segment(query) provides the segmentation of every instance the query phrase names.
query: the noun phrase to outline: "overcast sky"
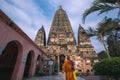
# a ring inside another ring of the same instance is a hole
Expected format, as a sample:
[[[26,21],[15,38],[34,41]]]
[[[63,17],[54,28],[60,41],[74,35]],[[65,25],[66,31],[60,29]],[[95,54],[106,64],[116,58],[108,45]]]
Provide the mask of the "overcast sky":
[[[48,35],[51,25],[52,21],[56,11],[57,11],[60,5],[62,6],[62,7],[66,12],[68,16],[72,26],[76,39],[77,41],[77,37],[79,24],[84,27],[84,28],[86,31],[89,26],[94,27],[96,27],[97,23],[101,21],[104,17],[104,15],[97,16],[95,13],[89,15],[86,19],[86,23],[84,25],[82,22],[82,16],[83,12],[91,6],[94,0],[0,0],[0,9],[8,15],[23,31],[34,41],[36,35],[38,30],[40,29],[42,25],[44,26],[46,34],[46,37],[48,37]],[[99,41],[94,38],[89,39],[91,40],[92,45],[93,45],[96,52],[101,52],[99,51],[103,50],[103,47]],[[108,14],[111,16],[112,16],[112,14]]]

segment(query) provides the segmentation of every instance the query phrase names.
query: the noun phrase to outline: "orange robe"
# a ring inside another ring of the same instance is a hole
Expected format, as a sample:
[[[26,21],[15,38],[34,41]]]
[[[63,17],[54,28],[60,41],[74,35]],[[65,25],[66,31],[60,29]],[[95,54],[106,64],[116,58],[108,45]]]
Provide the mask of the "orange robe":
[[[62,68],[62,72],[66,72],[65,73],[66,80],[75,80],[74,77],[73,71],[72,68],[72,61],[68,60],[66,60],[63,65]]]

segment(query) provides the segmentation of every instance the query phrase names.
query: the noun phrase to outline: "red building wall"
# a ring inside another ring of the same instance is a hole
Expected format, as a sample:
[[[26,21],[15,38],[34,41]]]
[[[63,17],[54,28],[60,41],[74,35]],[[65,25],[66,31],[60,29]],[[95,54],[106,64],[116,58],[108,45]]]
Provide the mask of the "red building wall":
[[[2,51],[4,50],[8,43],[13,42],[17,44],[18,46],[18,54],[16,62],[12,75],[11,79],[14,80],[22,80],[24,72],[26,60],[29,52],[31,52],[32,56],[32,58],[30,70],[29,77],[34,75],[35,74],[35,70],[37,61],[37,57],[40,55],[42,59],[43,54],[44,55],[45,55],[36,45],[22,30],[12,21],[0,10],[0,49],[1,47],[0,55],[2,55]]]

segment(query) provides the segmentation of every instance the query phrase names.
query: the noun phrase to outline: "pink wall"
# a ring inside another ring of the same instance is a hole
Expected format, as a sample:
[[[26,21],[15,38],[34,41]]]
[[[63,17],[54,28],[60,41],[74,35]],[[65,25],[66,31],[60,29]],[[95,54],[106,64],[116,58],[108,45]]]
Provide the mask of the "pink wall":
[[[4,16],[3,17],[2,20],[0,17],[0,46],[2,49],[3,50],[8,43],[12,41],[14,41],[18,43],[19,49],[20,50],[18,54],[17,60],[16,62],[14,71],[12,76],[12,80],[22,80],[23,75],[24,71],[25,64],[25,60],[29,52],[29,51],[33,51],[35,53],[33,53],[34,55],[32,64],[32,68],[30,70],[30,75],[28,76],[34,76],[36,64],[36,61],[39,54],[42,58],[42,54],[43,54],[41,50],[42,49],[39,49],[33,41],[27,36],[26,35],[24,32],[23,33],[17,25],[16,27],[16,24],[11,25],[15,27],[13,29],[10,25],[6,24],[12,21],[0,11],[0,15]]]

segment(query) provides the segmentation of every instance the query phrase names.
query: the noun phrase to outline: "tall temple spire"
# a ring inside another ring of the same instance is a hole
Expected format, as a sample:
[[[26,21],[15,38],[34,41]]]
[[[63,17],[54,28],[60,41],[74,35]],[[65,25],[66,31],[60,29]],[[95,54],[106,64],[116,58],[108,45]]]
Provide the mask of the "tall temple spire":
[[[78,62],[78,59],[82,61],[79,61],[80,63],[80,65],[76,65],[76,66],[80,67],[76,69],[80,69],[83,73],[85,73],[89,70],[90,72],[92,69],[92,64],[94,63],[90,63],[93,62],[94,60],[98,60],[96,59],[97,57],[97,53],[96,55],[93,47],[91,43],[90,42],[89,37],[88,37],[86,32],[82,26],[80,25],[79,24],[78,33],[78,44],[77,46],[76,42],[72,28],[68,17],[66,13],[63,9],[61,5],[56,12],[53,20],[52,23],[49,34],[48,39],[47,45],[44,47],[42,47],[44,45],[44,41],[47,41],[43,38],[45,38],[45,33],[43,25],[40,30],[38,32],[36,40],[36,44],[41,47],[44,52],[45,51],[49,57],[53,60],[54,60],[55,64],[55,70],[58,70],[59,73],[59,69],[62,69],[62,65],[64,62],[66,54],[67,55],[68,55],[75,58],[75,55]],[[89,61],[90,62],[89,65],[87,62]]]
[[[42,29],[44,29],[44,26],[42,24]]]
[[[80,51],[80,55],[85,58],[89,57],[90,58],[97,57],[97,53],[96,55],[93,47],[87,34],[83,27],[80,25],[79,24],[78,35],[78,50]],[[87,54],[86,55],[86,53],[87,53]]]
[[[58,59],[60,60],[60,64],[58,66],[60,65],[60,69],[62,69],[62,65],[64,61],[66,55],[70,55],[68,56],[75,54],[73,55],[77,54],[77,49],[76,42],[72,28],[68,17],[66,13],[62,8],[61,5],[58,10],[56,12],[51,26],[49,35],[48,40],[47,48],[50,55],[58,55]]]
[[[35,39],[35,42],[40,48],[46,46],[46,38],[45,34],[46,36],[43,24],[42,26],[39,30]]]
[[[62,9],[62,6],[60,4],[59,9]]]
[[[89,39],[89,38],[86,32],[82,26],[80,25],[79,24],[78,35],[78,43],[82,42],[80,41],[85,41]]]
[[[60,8],[56,11],[52,24],[50,31],[49,37],[48,40],[48,44],[51,44],[55,41],[59,41],[55,43],[60,44],[76,44],[76,42],[72,28],[68,17],[66,13],[62,8],[60,5]],[[55,36],[57,37],[54,37]],[[61,39],[62,38],[64,39]]]

